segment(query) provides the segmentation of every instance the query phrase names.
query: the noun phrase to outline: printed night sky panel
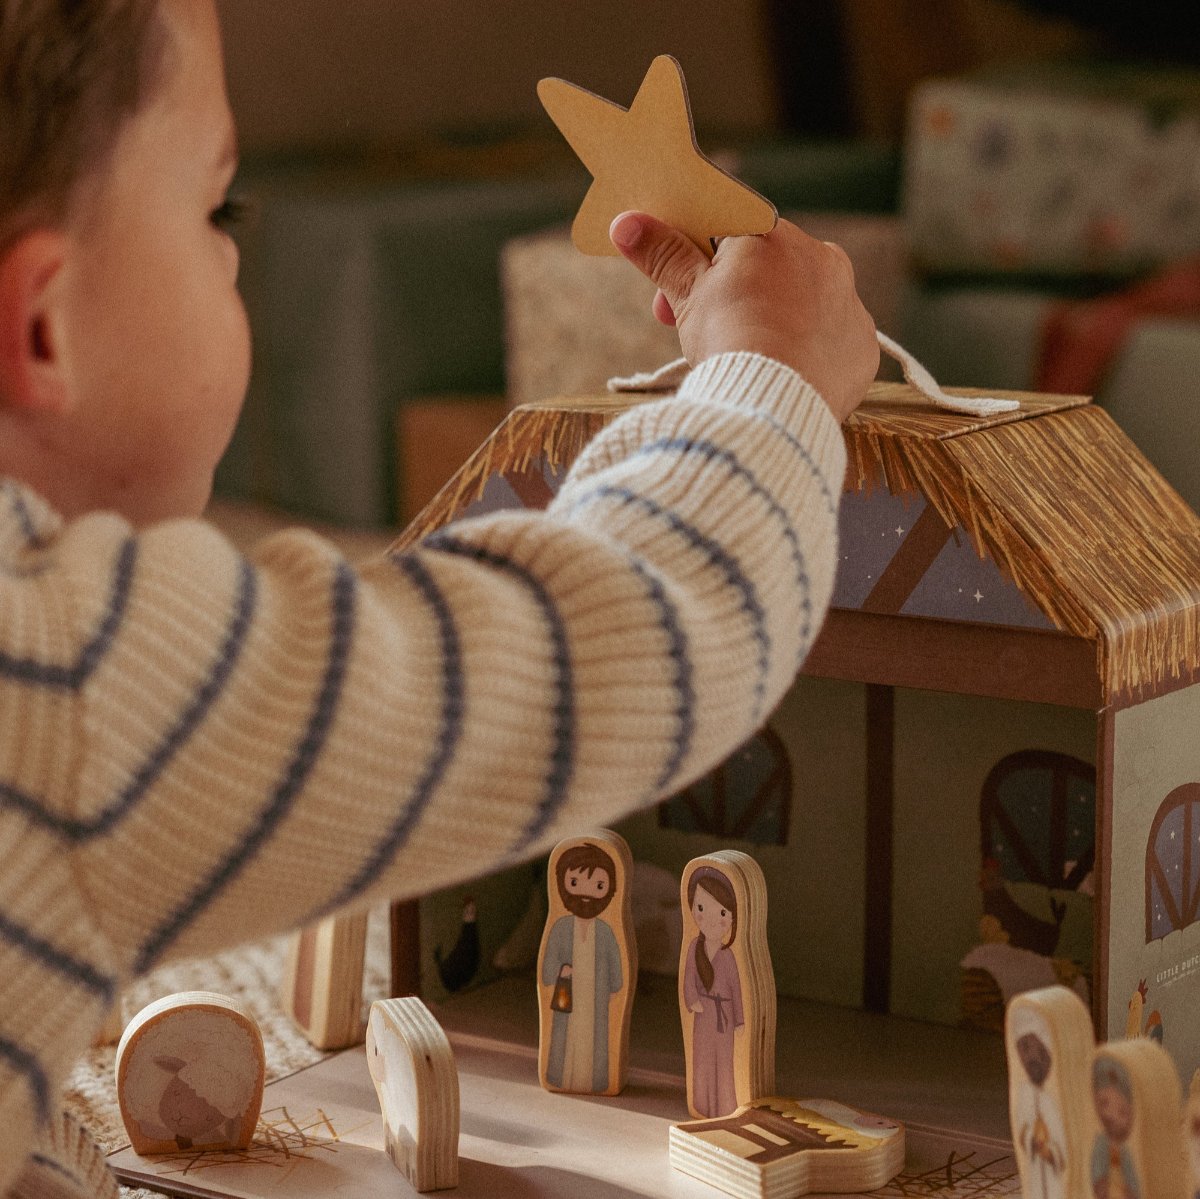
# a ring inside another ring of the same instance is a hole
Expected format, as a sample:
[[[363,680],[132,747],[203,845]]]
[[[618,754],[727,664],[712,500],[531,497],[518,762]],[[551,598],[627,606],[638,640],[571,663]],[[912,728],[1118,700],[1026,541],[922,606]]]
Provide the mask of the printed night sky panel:
[[[1030,628],[1053,629],[1052,624],[989,559],[979,559],[965,531],[956,527],[899,610],[902,615]],[[881,487],[871,491],[844,493],[841,502],[839,563],[832,604],[843,609],[860,609],[885,571],[905,545],[907,537],[927,509],[927,500],[917,492],[894,495]],[[513,484],[498,473],[487,480],[483,493],[458,519],[525,505]],[[541,462],[547,497],[557,491],[563,476]],[[540,463],[533,462],[530,468],[535,474]]]
[[[522,508],[526,506],[511,484],[500,474],[494,474],[489,477],[479,498],[470,504],[456,519],[460,520],[502,510]],[[542,474],[550,494],[556,493],[564,476],[543,465]],[[531,465],[531,470],[536,471],[538,464],[535,460]]]
[[[1055,625],[1012,583],[1003,577],[993,561],[979,558],[965,531],[958,527],[901,609],[902,614],[961,621],[976,621],[996,625],[1052,629]]]
[[[905,537],[928,506],[925,498],[916,492],[895,496],[882,487],[869,492],[849,492],[842,495],[839,517],[839,564],[832,601],[833,606],[846,609],[859,609],[903,543]]]
[[[964,530],[956,528],[899,610],[903,615],[1027,628],[1052,629],[1053,625],[989,559],[980,559]],[[860,609],[887,567],[900,552],[908,536],[928,506],[923,496],[915,493],[893,495],[883,488],[843,494],[840,513],[840,559],[833,600],[834,607]]]

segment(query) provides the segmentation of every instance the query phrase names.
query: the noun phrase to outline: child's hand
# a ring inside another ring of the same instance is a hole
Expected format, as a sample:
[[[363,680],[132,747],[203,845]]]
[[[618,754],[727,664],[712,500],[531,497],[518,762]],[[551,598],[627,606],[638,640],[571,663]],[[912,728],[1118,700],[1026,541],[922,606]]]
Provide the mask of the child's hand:
[[[812,238],[782,219],[768,235],[724,238],[711,263],[689,239],[669,225],[642,213],[623,213],[614,220],[610,232],[615,247],[660,288],[652,309],[660,321],[677,326],[683,353],[692,365],[722,351],[755,351],[792,367],[819,392],[840,422],[857,407],[879,368],[879,353],[873,321],[856,294],[851,263],[841,248]]]

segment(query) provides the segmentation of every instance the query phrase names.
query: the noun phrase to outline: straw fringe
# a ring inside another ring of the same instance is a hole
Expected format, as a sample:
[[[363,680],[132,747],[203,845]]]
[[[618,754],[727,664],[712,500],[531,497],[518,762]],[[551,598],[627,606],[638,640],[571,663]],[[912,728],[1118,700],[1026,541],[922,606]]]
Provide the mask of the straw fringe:
[[[1086,406],[952,437],[887,436],[871,423],[847,428],[852,476],[863,485],[922,493],[950,526],[965,529],[981,557],[987,557],[1064,632],[1097,642],[1098,672],[1107,696],[1126,702],[1193,679],[1200,664],[1200,519],[1154,470],[1102,409]]]
[[[400,552],[454,520],[480,499],[489,479],[495,475],[518,476],[544,466],[556,473],[566,470],[593,437],[623,411],[646,398],[642,396],[619,401],[595,402],[590,399],[565,400],[552,404],[526,405],[515,409],[393,543],[391,552]]]
[[[1200,678],[1200,519],[1157,473],[1105,413],[1078,397],[1022,396],[1022,411],[988,419],[964,417],[923,407],[904,385],[875,386],[869,403],[845,425],[848,453],[846,489],[922,494],[950,527],[964,529],[979,556],[988,558],[1065,633],[1096,642],[1098,674],[1107,697],[1125,703]],[[561,399],[515,409],[394,544],[401,550],[460,516],[481,494],[493,474],[516,476],[535,468],[566,469],[595,434],[640,397],[603,396]]]

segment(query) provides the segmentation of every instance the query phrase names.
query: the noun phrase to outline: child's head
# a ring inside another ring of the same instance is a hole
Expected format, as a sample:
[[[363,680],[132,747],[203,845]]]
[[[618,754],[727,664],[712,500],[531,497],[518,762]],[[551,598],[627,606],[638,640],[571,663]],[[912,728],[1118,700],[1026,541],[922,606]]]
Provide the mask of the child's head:
[[[93,3],[71,3],[58,0],[5,0],[0,10],[0,74],[6,82],[0,94],[0,249],[24,229],[43,223],[58,224],[65,218],[79,181],[104,160],[125,120],[141,107],[153,88],[161,59],[161,33],[156,0],[97,0]]]
[[[222,223],[236,159],[234,131],[225,92],[217,20],[212,0],[0,0],[0,374],[0,471],[34,485],[68,516],[96,508],[118,509],[137,523],[201,511],[209,495],[213,471],[232,431],[249,376],[249,340],[244,311],[236,290],[237,252]]]

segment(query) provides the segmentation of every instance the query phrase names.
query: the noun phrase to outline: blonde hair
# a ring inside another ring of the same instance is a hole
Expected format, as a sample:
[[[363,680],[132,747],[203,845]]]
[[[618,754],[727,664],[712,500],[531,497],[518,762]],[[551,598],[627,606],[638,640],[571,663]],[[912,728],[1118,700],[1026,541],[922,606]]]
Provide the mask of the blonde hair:
[[[158,16],[159,0],[0,0],[0,251],[29,228],[63,222],[83,180],[103,165],[123,124],[148,98],[158,77],[165,37]]]

